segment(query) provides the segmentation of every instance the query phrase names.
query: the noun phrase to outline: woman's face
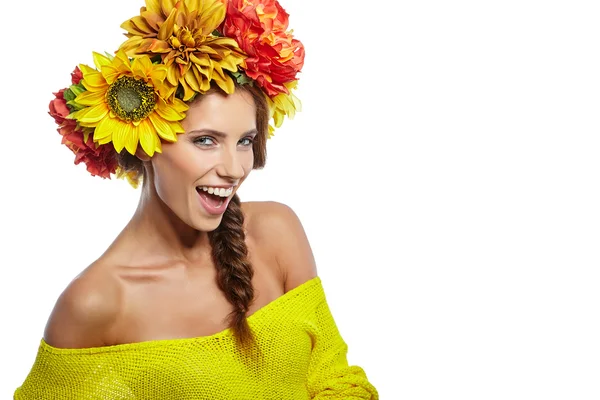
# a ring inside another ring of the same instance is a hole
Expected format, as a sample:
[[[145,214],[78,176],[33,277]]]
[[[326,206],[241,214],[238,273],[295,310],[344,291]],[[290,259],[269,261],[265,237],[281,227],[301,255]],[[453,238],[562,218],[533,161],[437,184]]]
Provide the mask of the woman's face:
[[[254,160],[252,141],[257,134],[256,125],[256,110],[254,102],[250,94],[243,90],[238,89],[230,96],[215,92],[206,95],[201,99],[192,103],[182,123],[185,133],[178,135],[178,141],[174,143],[163,143],[162,153],[157,153],[150,160],[153,168],[154,186],[159,197],[183,222],[195,229],[208,232],[217,228],[230,200],[252,169]],[[220,186],[233,189],[223,194],[228,196],[219,198],[201,188]],[[222,207],[218,207],[220,199],[224,200]]]

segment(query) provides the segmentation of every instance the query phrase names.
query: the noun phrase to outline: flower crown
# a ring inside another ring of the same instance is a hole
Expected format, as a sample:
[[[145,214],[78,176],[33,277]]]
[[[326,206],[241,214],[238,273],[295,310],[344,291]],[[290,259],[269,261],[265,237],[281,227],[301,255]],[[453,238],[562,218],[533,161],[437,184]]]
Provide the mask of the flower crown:
[[[276,127],[280,127],[285,116],[292,118],[301,108],[300,100],[291,92],[297,87],[297,74],[304,64],[304,48],[288,28],[288,15],[276,0],[145,0],[146,6],[141,8],[140,14],[121,24],[127,38],[114,55],[93,53],[94,68],[81,63],[72,73],[71,86],[54,93],[55,97],[50,103],[50,115],[55,119],[64,144],[75,153],[75,165],[83,161],[92,175],[108,178],[113,174],[120,178],[126,177],[135,188],[137,182],[119,167],[116,156],[124,149],[134,155],[139,145],[149,157],[161,151],[161,141],[175,142],[178,134],[184,131],[181,124],[191,100],[198,94],[206,93],[214,84],[228,94],[234,93],[235,83],[259,85],[266,97],[272,122],[269,126],[269,139]]]

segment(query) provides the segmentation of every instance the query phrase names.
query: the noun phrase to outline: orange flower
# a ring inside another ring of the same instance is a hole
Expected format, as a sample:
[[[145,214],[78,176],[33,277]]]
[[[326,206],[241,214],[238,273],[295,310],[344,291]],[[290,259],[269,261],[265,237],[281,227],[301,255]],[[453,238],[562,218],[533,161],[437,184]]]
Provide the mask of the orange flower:
[[[241,65],[244,69],[246,74],[260,85],[271,98],[280,93],[289,94],[289,91],[284,84],[296,80],[296,75],[303,66],[305,53],[303,43],[293,38],[292,32],[288,30],[288,15],[276,0],[229,0],[227,14],[222,26],[222,31],[225,36],[233,38],[237,41],[241,48],[248,56]]]
[[[128,39],[119,47],[131,57],[138,57],[145,54],[151,57],[159,55],[163,63],[167,68],[167,79],[171,86],[170,90],[166,97],[176,96],[178,86],[183,90],[182,100],[188,101],[197,93],[203,93],[209,90],[213,81],[228,94],[234,92],[234,81],[226,71],[237,72],[244,56],[234,39],[212,35],[225,18],[226,6],[219,0],[146,0],[146,6],[141,8],[141,14],[126,21],[120,26],[126,30]]]

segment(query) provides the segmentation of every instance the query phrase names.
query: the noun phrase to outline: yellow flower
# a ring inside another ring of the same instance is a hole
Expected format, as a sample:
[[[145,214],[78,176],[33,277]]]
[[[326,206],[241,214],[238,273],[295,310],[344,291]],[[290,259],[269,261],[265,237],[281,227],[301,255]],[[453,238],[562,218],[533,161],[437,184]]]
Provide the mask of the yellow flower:
[[[185,132],[180,123],[189,107],[182,101],[178,99],[165,100],[161,94],[168,92],[169,87],[163,82],[167,74],[165,66],[153,64],[148,57],[140,57],[131,62],[123,51],[119,51],[113,59],[94,52],[94,62],[97,70],[85,65],[79,65],[84,77],[81,81],[86,90],[77,96],[73,102],[84,108],[69,115],[68,118],[76,120],[80,126],[94,128],[93,141],[100,145],[112,142],[116,151],[120,153],[124,147],[130,154],[135,154],[139,142],[148,156],[153,156],[155,152],[161,152],[161,139],[170,142],[176,142],[178,133]]]
[[[142,178],[142,177],[137,174],[136,172],[132,171],[126,171],[119,166],[118,166],[115,173],[117,177],[117,178],[126,180],[134,189],[137,189]]]
[[[188,101],[197,93],[209,91],[211,80],[227,93],[234,93],[234,81],[224,70],[236,72],[246,56],[233,38],[214,36],[213,33],[225,19],[226,7],[221,0],[146,0],[146,7],[142,7],[140,15],[127,20],[120,26],[129,33],[124,34],[129,38],[119,47],[132,57],[146,54],[153,57],[159,54],[167,68],[167,80],[172,85],[166,96],[173,97],[179,84],[183,90],[183,100]]]
[[[301,111],[301,101],[293,94],[292,90],[296,89],[298,80],[288,82],[283,85],[289,90],[289,94],[281,93],[272,98],[266,96],[269,106],[270,116],[273,120],[275,127],[269,125],[269,138],[273,136],[274,130],[282,125],[284,117],[286,116],[290,119],[294,118],[296,111]]]

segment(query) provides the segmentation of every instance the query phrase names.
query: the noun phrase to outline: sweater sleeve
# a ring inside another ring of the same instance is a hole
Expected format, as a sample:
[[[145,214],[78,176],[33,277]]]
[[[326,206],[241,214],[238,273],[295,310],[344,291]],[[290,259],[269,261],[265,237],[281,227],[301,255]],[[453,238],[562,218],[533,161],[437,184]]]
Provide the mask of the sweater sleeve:
[[[67,349],[62,354],[54,353],[47,346],[42,343],[39,349],[34,363],[27,377],[21,386],[14,393],[14,400],[47,400],[54,399],[69,400],[88,399],[92,400],[109,399],[129,400],[138,398],[124,382],[108,358],[99,353],[95,354],[91,353],[69,354]]]
[[[308,388],[311,399],[324,400],[379,400],[377,389],[369,382],[363,369],[358,366],[349,366],[347,360],[347,345],[341,336],[325,299],[323,299],[315,309],[314,324],[311,330],[311,335],[313,342],[313,346],[308,375]]]

